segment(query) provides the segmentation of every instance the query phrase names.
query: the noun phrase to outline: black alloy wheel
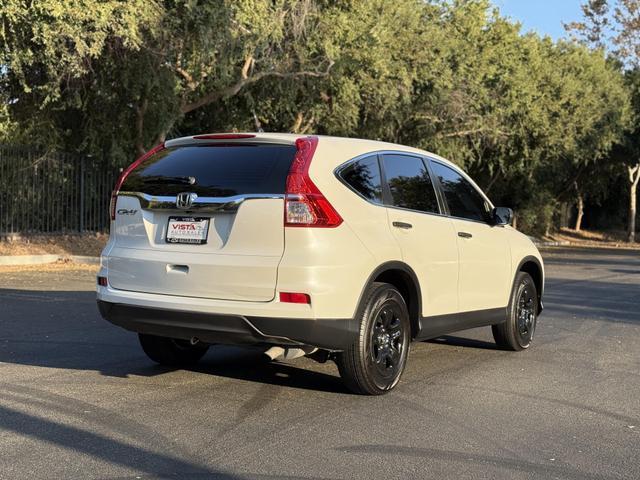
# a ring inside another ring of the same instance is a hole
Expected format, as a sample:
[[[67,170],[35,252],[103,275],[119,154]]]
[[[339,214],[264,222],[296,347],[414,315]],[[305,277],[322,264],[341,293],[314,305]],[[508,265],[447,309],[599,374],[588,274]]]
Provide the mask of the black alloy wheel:
[[[406,365],[411,337],[411,330],[408,309],[403,297],[394,286],[384,283],[373,283],[365,293],[356,318],[360,323],[358,336],[348,348],[337,356],[336,360],[341,375],[347,387],[355,393],[373,395],[383,394],[394,388],[398,383]]]
[[[400,304],[392,300],[388,300],[380,306],[371,325],[369,336],[369,365],[376,378],[376,384],[384,385],[397,376],[399,368],[402,366],[401,361],[404,350],[408,347],[403,330],[404,325],[402,319],[403,313]]]
[[[536,322],[536,295],[535,288],[531,288],[529,285],[525,285],[520,291],[517,303],[517,332],[519,343],[522,345],[527,345],[531,343],[535,332]]]
[[[492,326],[492,332],[496,343],[499,347],[510,350],[519,351],[529,348],[533,340],[537,322],[538,310],[538,293],[535,283],[532,278],[528,273],[520,271],[516,275],[507,312],[507,318],[506,322]]]

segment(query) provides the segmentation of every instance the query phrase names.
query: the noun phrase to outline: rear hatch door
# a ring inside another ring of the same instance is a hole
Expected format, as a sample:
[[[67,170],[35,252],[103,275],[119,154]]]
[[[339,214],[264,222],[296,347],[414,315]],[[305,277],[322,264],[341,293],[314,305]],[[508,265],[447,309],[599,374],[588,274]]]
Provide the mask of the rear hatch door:
[[[109,283],[113,288],[131,291],[205,298],[247,301],[269,301],[274,299],[278,264],[284,252],[284,236],[283,215],[286,178],[296,152],[295,145],[250,143],[182,144],[160,150],[132,171],[123,183],[116,201],[116,218],[113,225],[114,245],[108,256]]]

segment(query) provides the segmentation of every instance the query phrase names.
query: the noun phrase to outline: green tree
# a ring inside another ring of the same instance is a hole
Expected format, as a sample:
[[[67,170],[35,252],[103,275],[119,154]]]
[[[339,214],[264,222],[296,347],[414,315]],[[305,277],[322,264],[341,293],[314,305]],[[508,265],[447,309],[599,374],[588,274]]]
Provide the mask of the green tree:
[[[377,136],[386,135],[387,124],[382,119],[400,103],[409,102],[414,71],[413,64],[419,53],[420,10],[430,8],[417,0],[324,2],[307,0],[197,2],[193,0],[128,3],[115,0],[103,1],[42,2],[37,8],[15,0],[0,13],[5,29],[2,37],[5,89],[16,101],[11,107],[13,118],[20,118],[22,132],[46,129],[60,136],[46,141],[66,148],[103,152],[120,157],[133,146],[138,153],[185,127],[253,128],[257,123],[266,128],[301,132],[313,130],[336,134],[353,134],[358,130],[377,128]],[[90,18],[96,3],[116,17],[113,22]],[[60,22],[71,25],[62,29]]]
[[[634,99],[634,112],[637,119],[640,115],[640,111],[638,102],[637,71],[640,67],[640,0],[619,0],[614,3],[607,0],[589,0],[582,7],[584,15],[583,21],[570,24],[566,27],[585,43],[604,49],[610,43],[613,55],[621,61],[630,72],[627,76],[629,88]],[[622,143],[621,151],[625,151],[627,155],[623,157],[621,162],[628,180],[629,192],[627,234],[629,243],[635,241],[637,209],[637,189],[640,178],[640,131],[636,128],[632,128]]]
[[[47,138],[49,144],[61,143],[66,133],[60,124],[60,118],[68,115],[67,108],[82,108],[84,92],[92,87],[91,80],[96,61],[101,60],[108,49],[121,49],[140,50],[148,31],[152,31],[160,16],[160,9],[155,3],[143,0],[121,1],[77,0],[62,2],[55,0],[44,0],[37,2],[25,2],[21,0],[5,0],[0,9],[0,84],[12,118],[21,126],[12,132],[26,138],[38,138],[33,133],[42,131],[57,138]]]
[[[590,184],[583,184],[594,166],[605,158],[613,143],[618,139],[628,120],[628,101],[620,72],[616,65],[607,61],[601,51],[590,51],[586,47],[565,41],[555,42],[533,34],[521,35],[519,26],[502,17],[486,1],[460,0],[442,6],[437,18],[439,57],[426,62],[416,77],[413,102],[404,120],[406,134],[402,140],[441,153],[471,171],[488,193],[523,212],[530,210],[543,213],[536,221],[549,231],[553,214],[560,203],[575,199],[578,206]]]
[[[30,2],[7,0],[0,8],[0,126],[0,136],[66,150],[91,153],[120,166],[165,137],[205,131],[264,130],[366,137],[414,145],[442,154],[467,169],[496,200],[517,208],[522,227],[547,231],[559,203],[576,202],[602,191],[592,181],[628,118],[628,103],[619,66],[606,60],[601,50],[520,32],[520,26],[501,16],[488,0],[342,0],[334,3],[322,0],[156,0],[83,0]]]
[[[620,141],[629,123],[629,98],[618,65],[607,60],[601,50],[589,51],[584,47],[568,42],[559,42],[555,48],[553,64],[553,79],[548,85],[552,88],[549,93],[556,108],[552,111],[558,143],[558,160],[548,167],[553,173],[553,178],[560,182],[554,190],[559,201],[567,201],[574,195],[577,211],[575,229],[580,231],[585,194],[597,188],[602,179],[592,173],[598,169],[598,164],[605,161],[615,143]]]

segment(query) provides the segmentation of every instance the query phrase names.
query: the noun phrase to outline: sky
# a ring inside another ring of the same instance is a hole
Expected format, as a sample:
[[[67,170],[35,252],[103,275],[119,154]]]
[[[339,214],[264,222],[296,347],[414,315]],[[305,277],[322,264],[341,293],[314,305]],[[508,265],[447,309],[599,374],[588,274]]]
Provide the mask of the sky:
[[[531,30],[535,31],[542,35],[550,35],[554,40],[566,35],[562,24],[580,20],[582,16],[581,5],[585,1],[581,0],[492,0],[495,5],[499,8],[503,15],[510,17],[522,23],[522,28],[524,32]]]

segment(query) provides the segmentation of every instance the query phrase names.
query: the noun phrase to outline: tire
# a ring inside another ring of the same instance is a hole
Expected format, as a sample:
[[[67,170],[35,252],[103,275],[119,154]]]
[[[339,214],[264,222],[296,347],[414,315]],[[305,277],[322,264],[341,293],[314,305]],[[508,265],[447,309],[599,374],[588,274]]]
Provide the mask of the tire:
[[[533,341],[537,320],[538,301],[537,290],[535,283],[530,275],[524,272],[518,272],[515,279],[508,308],[508,317],[506,322],[492,326],[492,331],[495,342],[501,348],[514,351],[527,350]]]
[[[188,340],[184,340],[139,333],[139,340],[143,350],[150,359],[161,365],[173,367],[187,367],[196,364],[204,355],[208,349],[208,345],[200,344],[192,345]]]
[[[410,341],[410,322],[407,306],[402,296],[396,288],[387,283],[373,283],[366,291],[356,317],[360,323],[358,338],[345,351],[338,354],[336,361],[341,376],[346,386],[356,394],[381,395],[393,389],[398,383],[406,365]]]

